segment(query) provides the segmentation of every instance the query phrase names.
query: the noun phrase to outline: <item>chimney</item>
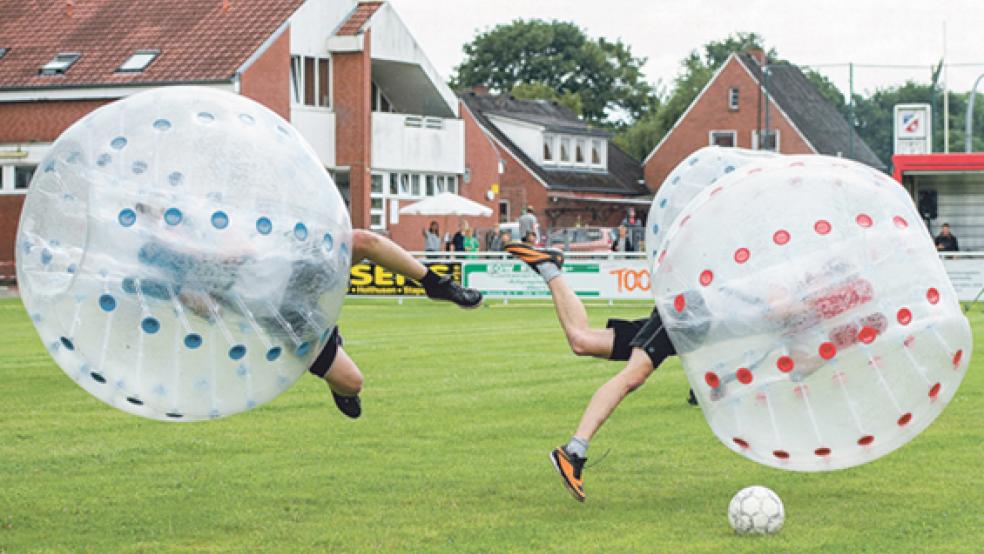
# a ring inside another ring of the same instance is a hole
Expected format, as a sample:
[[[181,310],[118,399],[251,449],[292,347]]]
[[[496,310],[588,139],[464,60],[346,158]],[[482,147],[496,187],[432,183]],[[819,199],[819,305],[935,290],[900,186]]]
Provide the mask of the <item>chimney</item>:
[[[753,48],[746,49],[745,53],[752,57],[758,64],[760,66],[765,66],[766,62],[765,52],[760,48]]]
[[[483,84],[479,84],[472,87],[472,92],[478,95],[488,95],[489,89],[487,85]]]
[[[65,6],[66,10],[66,15],[70,18],[74,17],[74,9],[75,5],[74,0],[66,0]]]
[[[223,0],[222,7],[222,12],[224,13],[228,13],[232,8],[232,4],[231,0]]]

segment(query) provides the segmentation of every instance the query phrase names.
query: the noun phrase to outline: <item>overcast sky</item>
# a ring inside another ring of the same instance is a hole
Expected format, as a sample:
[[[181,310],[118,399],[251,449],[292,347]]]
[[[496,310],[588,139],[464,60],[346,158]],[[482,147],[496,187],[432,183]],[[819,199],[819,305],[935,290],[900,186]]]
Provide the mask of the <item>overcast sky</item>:
[[[463,59],[462,46],[478,32],[518,18],[573,21],[593,37],[620,38],[630,46],[634,55],[649,58],[644,70],[649,81],[671,85],[681,60],[693,49],[738,31],[754,31],[765,37],[767,45],[775,48],[781,57],[801,65],[844,64],[840,67],[817,67],[846,93],[848,88],[848,62],[855,62],[855,90],[862,93],[904,82],[908,78],[928,83],[931,66],[943,56],[943,29],[945,21],[950,90],[968,92],[975,78],[984,71],[984,0],[815,0],[808,2],[796,0],[634,0],[389,0],[445,79]],[[863,65],[914,65],[918,68],[871,68]]]

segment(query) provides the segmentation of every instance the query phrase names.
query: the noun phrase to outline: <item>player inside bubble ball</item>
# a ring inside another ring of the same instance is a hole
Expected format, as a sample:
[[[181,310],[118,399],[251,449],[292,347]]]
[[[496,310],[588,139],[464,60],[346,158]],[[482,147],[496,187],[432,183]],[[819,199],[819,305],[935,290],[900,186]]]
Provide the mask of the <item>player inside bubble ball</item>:
[[[124,283],[124,289],[160,299],[177,298],[186,309],[206,320],[214,321],[224,309],[242,314],[245,310],[242,295],[256,294],[256,289],[274,283],[284,283],[279,305],[270,310],[272,315],[255,318],[256,323],[273,336],[303,337],[309,335],[319,327],[316,316],[318,300],[324,292],[338,286],[340,279],[348,279],[348,274],[339,275],[341,266],[329,263],[315,263],[313,257],[283,264],[259,263],[244,241],[243,251],[228,254],[220,259],[196,250],[190,245],[151,239],[142,244],[137,257],[141,263],[154,269],[159,279],[143,279],[138,283]],[[479,290],[461,287],[450,275],[437,275],[391,240],[367,230],[353,229],[351,261],[366,260],[421,283],[429,299],[451,301],[464,308],[476,308],[482,303],[482,296]],[[309,369],[310,373],[326,381],[338,409],[351,419],[361,416],[360,394],[364,378],[357,365],[342,347],[343,341],[336,326]],[[265,267],[273,267],[272,271],[285,270],[287,279],[277,278]],[[142,210],[148,210],[147,206],[137,206]]]
[[[707,337],[713,323],[716,337],[743,337],[753,333],[779,334],[779,341],[758,354],[753,362],[720,377],[720,382],[711,392],[711,400],[724,397],[731,382],[743,380],[742,369],[750,375],[766,365],[764,361],[787,355],[797,366],[789,370],[789,379],[802,382],[826,362],[825,348],[846,348],[885,328],[884,316],[876,311],[854,322],[852,311],[873,300],[872,284],[859,276],[851,264],[837,260],[826,263],[815,273],[808,273],[789,286],[769,287],[767,297],[758,297],[739,281],[720,289],[739,308],[739,317],[712,319],[705,295],[696,290],[684,291],[663,310],[673,319],[664,322],[656,308],[648,319],[631,321],[611,319],[605,329],[590,328],[585,308],[562,276],[563,254],[560,250],[536,247],[519,241],[507,245],[506,250],[525,262],[545,280],[551,293],[560,322],[574,354],[626,361],[626,366],[594,393],[570,441],[551,452],[551,460],[574,499],[584,502],[583,474],[589,441],[628,394],[643,385],[652,373],[667,357],[697,349]],[[818,335],[823,337],[824,345],[818,354],[816,347]],[[671,342],[667,332],[669,326],[675,331],[676,343]],[[748,321],[758,322],[753,330]]]

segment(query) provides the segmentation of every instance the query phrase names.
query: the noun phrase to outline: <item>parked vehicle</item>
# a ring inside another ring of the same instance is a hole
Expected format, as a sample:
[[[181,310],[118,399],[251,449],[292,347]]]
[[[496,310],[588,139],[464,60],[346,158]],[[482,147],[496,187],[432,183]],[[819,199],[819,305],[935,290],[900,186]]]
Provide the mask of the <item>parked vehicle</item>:
[[[574,252],[593,252],[612,251],[614,233],[613,229],[606,227],[574,227],[572,228],[560,228],[551,230],[545,245],[552,247]]]

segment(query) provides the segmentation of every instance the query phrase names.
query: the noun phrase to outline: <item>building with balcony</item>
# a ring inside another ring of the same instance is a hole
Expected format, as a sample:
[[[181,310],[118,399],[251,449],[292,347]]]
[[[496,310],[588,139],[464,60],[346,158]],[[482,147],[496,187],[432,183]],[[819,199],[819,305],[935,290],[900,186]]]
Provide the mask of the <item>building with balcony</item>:
[[[400,218],[399,207],[448,189],[492,206],[486,194],[497,176],[480,161],[466,165],[467,122],[460,117],[458,98],[444,83],[392,6],[383,1],[327,0],[150,0],[137,3],[124,0],[102,0],[32,3],[0,0],[0,139],[0,278],[12,274],[14,235],[24,197],[35,168],[59,134],[84,115],[109,102],[152,87],[194,84],[245,95],[263,104],[290,121],[310,143],[349,203],[354,226],[388,232],[411,249],[422,247],[422,218]],[[473,226],[490,225],[494,219],[472,221]]]

